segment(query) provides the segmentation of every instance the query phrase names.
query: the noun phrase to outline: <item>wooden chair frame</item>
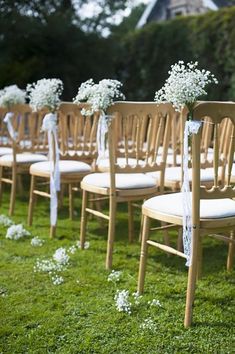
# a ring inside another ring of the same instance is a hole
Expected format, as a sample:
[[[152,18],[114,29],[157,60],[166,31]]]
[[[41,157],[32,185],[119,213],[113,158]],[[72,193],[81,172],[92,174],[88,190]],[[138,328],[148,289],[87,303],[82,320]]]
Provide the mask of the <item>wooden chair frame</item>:
[[[200,200],[205,199],[221,199],[228,198],[234,201],[235,195],[235,187],[231,185],[231,171],[234,157],[235,139],[235,103],[217,102],[201,102],[195,107],[194,114],[195,119],[202,120],[205,116],[209,116],[212,120],[214,125],[214,182],[212,188],[207,188],[204,186],[200,186],[200,158],[201,134],[193,135],[192,146],[192,166],[193,170],[192,191],[192,262],[189,268],[186,301],[185,319],[184,321],[185,327],[190,327],[192,320],[192,310],[195,292],[197,275],[200,267],[201,259],[201,236],[209,235],[224,241],[229,244],[227,263],[227,270],[232,269],[235,244],[234,236],[235,224],[235,209],[234,216],[214,219],[200,219]],[[151,240],[149,237],[150,231],[150,220],[155,219],[169,223],[169,227],[182,225],[182,217],[170,214],[163,214],[159,211],[150,209],[143,205],[144,224],[143,229],[141,251],[139,272],[138,289],[139,293],[143,293],[146,268],[147,250],[150,245],[179,256],[186,258],[184,253],[167,246]],[[223,185],[220,185],[218,176],[219,162],[219,126],[224,118],[229,118],[232,126],[229,136],[226,161],[227,163],[225,180]],[[223,235],[230,231],[230,237]],[[170,195],[168,201],[170,204]]]
[[[2,196],[2,187],[3,183],[10,184],[11,188],[9,212],[10,217],[14,212],[16,195],[17,185],[17,177],[20,182],[19,177],[23,174],[29,174],[29,168],[32,162],[21,163],[17,161],[17,154],[29,153],[33,154],[38,153],[44,155],[48,149],[46,135],[40,131],[41,123],[43,115],[43,112],[36,113],[32,112],[31,108],[26,104],[21,105],[16,105],[10,110],[14,115],[12,119],[12,124],[17,136],[15,140],[9,135],[9,140],[11,143],[13,159],[9,164],[5,163],[0,163],[0,201]],[[6,169],[8,173],[5,178],[5,174]],[[20,189],[22,188],[22,184]]]
[[[160,105],[150,102],[117,102],[110,107],[108,113],[114,117],[110,123],[108,130],[109,154],[109,166],[104,168],[97,166],[97,172],[108,172],[110,177],[110,185],[108,188],[104,187],[98,187],[82,181],[81,186],[83,193],[83,197],[81,221],[81,230],[80,234],[81,248],[84,248],[87,218],[87,212],[104,219],[108,220],[109,224],[108,229],[108,235],[106,259],[106,269],[112,268],[112,258],[115,233],[116,213],[117,203],[122,202],[127,202],[128,206],[128,210],[129,240],[132,240],[133,226],[133,218],[132,201],[142,201],[148,197],[163,192],[164,184],[164,176],[165,164],[170,136],[170,125],[174,111],[171,104]],[[151,188],[118,189],[116,186],[116,178],[117,174],[142,173],[159,170],[161,175],[159,186],[155,185]],[[109,216],[100,211],[92,209],[87,206],[89,193],[96,195],[95,200],[100,199],[108,199],[109,203]],[[161,163],[156,162],[159,149],[163,146]],[[120,166],[117,159],[122,157],[125,161],[125,166]],[[134,158],[136,161],[136,165],[131,164],[130,160]]]
[[[91,165],[91,170],[88,172],[82,171],[70,172],[72,171],[60,172],[60,178],[61,186],[68,185],[69,191],[69,213],[70,219],[73,219],[74,202],[73,197],[74,191],[77,191],[77,187],[73,187],[79,184],[83,177],[92,171],[94,162],[97,156],[96,137],[96,133],[99,115],[89,116],[86,117],[81,114],[81,110],[84,106],[71,103],[62,103],[59,108],[58,113],[58,142],[60,154],[60,160],[63,161],[67,160],[83,162]],[[32,226],[34,209],[36,198],[36,196],[50,198],[51,196],[49,192],[38,189],[39,185],[37,182],[40,180],[46,180],[46,184],[48,185],[50,180],[50,173],[41,171],[33,171],[33,165],[30,171],[31,177],[30,193],[28,215],[28,224]],[[55,167],[55,155],[56,157],[54,136],[52,134],[53,148],[53,164]],[[56,226],[50,226],[50,237],[54,237],[56,232]]]

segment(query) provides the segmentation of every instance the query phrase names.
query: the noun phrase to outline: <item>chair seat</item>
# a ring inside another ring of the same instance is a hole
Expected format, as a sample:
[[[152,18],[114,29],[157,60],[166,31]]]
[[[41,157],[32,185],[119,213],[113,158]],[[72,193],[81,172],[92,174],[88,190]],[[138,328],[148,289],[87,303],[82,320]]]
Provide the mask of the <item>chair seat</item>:
[[[19,154],[16,154],[16,160],[17,164],[30,164],[41,161],[47,161],[47,157],[44,155],[32,153],[23,153]],[[5,155],[4,154],[1,158],[0,156],[0,165],[3,166],[7,166],[11,167],[13,163],[13,154],[9,154]]]
[[[156,183],[153,178],[150,177],[145,174],[140,173],[136,174],[126,173],[127,174],[122,173],[124,174],[116,174],[116,189],[140,189],[151,188],[156,187]],[[85,184],[95,186],[101,188],[110,188],[110,174],[108,173],[96,173],[85,176],[82,181],[82,184]]]
[[[168,215],[182,218],[183,214],[183,193],[172,193],[151,198],[144,202],[143,207],[143,212],[144,214],[154,213]],[[214,199],[212,200],[208,199],[200,201],[200,219],[221,219],[231,217],[235,217],[235,200],[229,199]]]
[[[83,162],[76,161],[70,160],[63,160],[59,161],[59,169],[61,174],[70,174],[85,173],[89,173],[91,170],[91,166]],[[50,175],[51,168],[53,168],[51,161],[46,161],[44,162],[39,162],[35,163],[30,166],[30,174],[41,176],[49,177]]]
[[[0,147],[0,156],[2,156],[6,154],[12,154],[12,148],[8,147]]]
[[[178,167],[170,167],[165,169],[165,180],[168,181],[176,182],[181,181],[181,175],[182,171],[180,166]],[[214,172],[213,168],[207,168],[205,169],[201,169],[201,175],[200,177],[202,182],[210,182],[214,180]],[[157,172],[152,172],[146,173],[149,175],[158,180],[160,175],[158,170]],[[190,168],[188,169],[189,177],[189,181],[192,182],[192,169]]]

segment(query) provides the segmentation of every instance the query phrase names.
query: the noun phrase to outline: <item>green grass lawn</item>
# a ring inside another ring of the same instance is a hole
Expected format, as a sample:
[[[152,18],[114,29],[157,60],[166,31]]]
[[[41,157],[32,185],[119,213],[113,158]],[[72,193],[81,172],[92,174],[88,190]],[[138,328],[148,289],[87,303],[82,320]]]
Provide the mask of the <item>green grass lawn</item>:
[[[26,224],[28,198],[27,192],[23,198],[17,197],[15,216],[11,219],[16,223],[22,223],[33,235],[17,241],[13,241],[5,238],[7,228],[0,225],[0,353],[85,353],[147,354],[166,353],[235,353],[235,335],[234,331],[235,309],[235,272],[226,273],[226,265],[227,245],[210,239],[204,241],[203,276],[197,287],[194,311],[194,325],[186,330],[183,326],[187,270],[182,259],[167,256],[159,250],[150,249],[147,271],[145,293],[139,300],[139,304],[135,304],[132,293],[136,291],[140,248],[138,241],[139,216],[136,212],[136,240],[132,245],[127,242],[127,216],[125,206],[120,206],[118,214],[117,231],[113,261],[113,269],[122,271],[119,283],[107,282],[109,272],[105,270],[106,239],[107,229],[100,230],[97,220],[89,221],[88,233],[89,249],[82,251],[78,249],[71,255],[68,268],[60,273],[65,281],[59,285],[54,285],[48,273],[33,272],[36,261],[51,258],[56,249],[64,246],[67,250],[79,240],[80,195],[76,199],[76,220],[72,221],[68,220],[67,199],[59,215],[57,235],[53,240],[48,239],[49,229],[49,201],[39,199],[36,207],[33,227],[28,228]],[[132,304],[131,314],[117,311],[114,297],[118,290],[129,290]],[[34,236],[38,236],[45,241],[42,247],[33,247],[30,240]],[[0,213],[7,215],[9,195],[5,193]],[[150,306],[153,299],[159,300],[161,306]],[[172,236],[175,243],[176,236]]]

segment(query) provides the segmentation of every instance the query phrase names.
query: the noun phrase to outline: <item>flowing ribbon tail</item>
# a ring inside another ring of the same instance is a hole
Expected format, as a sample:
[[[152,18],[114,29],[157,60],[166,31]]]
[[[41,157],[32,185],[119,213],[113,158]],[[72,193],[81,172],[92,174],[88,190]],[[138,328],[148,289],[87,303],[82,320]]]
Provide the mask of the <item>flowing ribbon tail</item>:
[[[50,203],[50,222],[52,226],[55,226],[57,222],[57,218],[58,200],[57,193],[60,189],[60,181],[59,158],[59,150],[58,145],[56,119],[56,114],[50,113],[45,116],[43,121],[42,130],[47,131],[48,133],[49,155],[49,159],[51,164],[50,169],[50,196],[51,194]],[[55,149],[53,149],[53,142],[55,145]],[[55,151],[55,156],[53,155]]]
[[[97,134],[97,143],[98,155],[96,163],[98,164],[100,160],[101,160],[107,157],[106,151],[107,151],[106,147],[105,138],[106,134],[108,131],[108,116],[107,116],[104,114],[103,113],[100,117],[98,125]]]
[[[189,174],[188,167],[188,144],[189,136],[193,134],[197,134],[202,123],[198,121],[186,121],[184,133],[183,157],[183,170],[184,172],[182,190],[181,188],[182,193],[183,215],[183,239],[184,253],[187,257],[186,264],[189,267],[191,264],[192,242],[192,204],[190,192]]]
[[[16,140],[16,134],[12,124],[12,117],[15,115],[11,112],[7,112],[9,113],[6,113],[5,118],[4,116],[3,122],[7,124],[7,127],[9,134],[13,140]]]

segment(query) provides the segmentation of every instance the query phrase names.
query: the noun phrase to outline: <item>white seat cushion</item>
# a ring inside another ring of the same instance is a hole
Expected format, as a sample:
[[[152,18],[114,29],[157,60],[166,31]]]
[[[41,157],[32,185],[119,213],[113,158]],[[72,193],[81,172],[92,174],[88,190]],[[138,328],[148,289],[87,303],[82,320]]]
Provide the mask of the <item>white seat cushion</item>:
[[[157,212],[164,214],[178,216],[183,217],[183,210],[182,193],[172,193],[151,198],[144,202],[143,206],[146,208],[151,209]],[[206,200],[200,200],[200,219],[210,219],[223,218],[235,216],[235,200],[229,199],[211,199]]]
[[[34,153],[22,153],[20,154],[16,154],[16,162],[20,164],[29,164],[41,161],[46,161],[47,159],[47,157],[43,155]],[[0,158],[0,163],[1,165],[5,165],[7,166],[12,164],[13,162],[13,156],[12,154],[8,154],[1,157]]]
[[[0,147],[0,156],[2,156],[6,154],[12,154],[12,148],[6,147]]]
[[[170,167],[165,169],[165,180],[174,182],[181,181],[181,176],[182,170],[181,172],[181,167]],[[201,169],[201,175],[200,177],[202,182],[208,182],[213,181],[214,177],[214,172],[213,168],[208,168],[204,169]],[[160,175],[159,174],[158,170],[157,172],[150,172],[147,174],[153,177],[153,178],[158,180]],[[189,176],[189,181],[192,182],[192,169],[189,168],[188,170]]]
[[[153,178],[150,177],[145,174],[139,173],[133,174],[129,173],[123,174],[125,173],[121,174],[116,174],[116,188],[119,189],[136,189],[151,188],[156,186],[156,183]],[[110,186],[110,174],[108,173],[96,173],[85,176],[83,179],[83,182],[90,185],[99,187],[104,188],[109,188]]]
[[[63,160],[59,161],[59,167],[60,173],[83,173],[88,172],[88,174],[91,170],[91,166],[83,162],[76,161],[72,160]],[[49,161],[44,161],[46,162],[41,162],[35,163],[30,166],[30,173],[33,174],[42,173],[47,174],[49,175],[52,168],[53,168],[53,164]]]

